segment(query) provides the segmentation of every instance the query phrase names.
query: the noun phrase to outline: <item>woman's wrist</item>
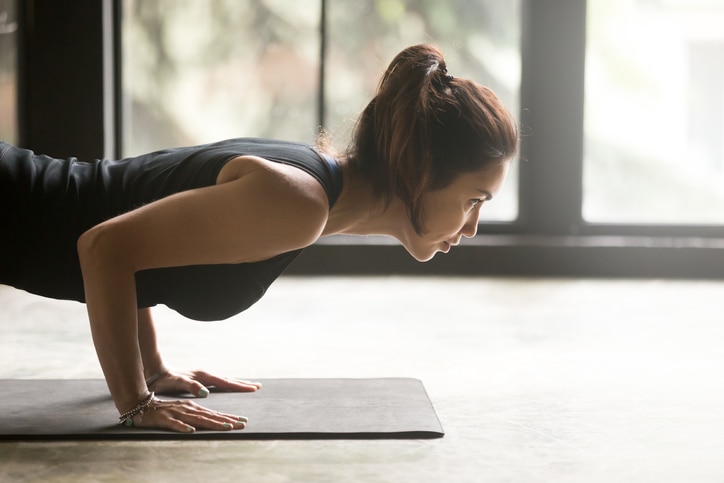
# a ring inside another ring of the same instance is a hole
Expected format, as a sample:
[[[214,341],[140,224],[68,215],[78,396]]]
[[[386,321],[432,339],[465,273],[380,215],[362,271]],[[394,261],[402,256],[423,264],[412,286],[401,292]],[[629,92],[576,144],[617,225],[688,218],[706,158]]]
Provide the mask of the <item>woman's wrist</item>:
[[[162,364],[158,368],[158,370],[147,377],[145,381],[146,382],[146,386],[150,389],[161,377],[165,376],[169,372],[167,368]]]
[[[119,420],[119,424],[125,424],[129,426],[133,425],[133,418],[139,415],[142,421],[144,414],[151,406],[155,401],[155,395],[153,391],[151,391],[141,400],[132,408],[126,412],[120,415]]]

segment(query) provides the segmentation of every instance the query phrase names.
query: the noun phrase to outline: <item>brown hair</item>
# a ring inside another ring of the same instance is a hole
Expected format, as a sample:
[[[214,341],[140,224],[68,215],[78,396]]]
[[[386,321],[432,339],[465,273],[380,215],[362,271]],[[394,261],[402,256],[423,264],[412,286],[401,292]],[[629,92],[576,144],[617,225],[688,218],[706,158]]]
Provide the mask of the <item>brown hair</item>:
[[[405,203],[414,228],[419,233],[423,232],[421,199],[426,191],[444,187],[460,174],[475,171],[492,162],[501,162],[514,156],[518,146],[518,127],[513,117],[490,89],[465,79],[454,78],[448,74],[443,54],[431,45],[416,45],[403,50],[394,58],[381,79],[376,94],[366,107],[357,122],[347,154],[352,168],[366,177],[388,206],[395,195]]]

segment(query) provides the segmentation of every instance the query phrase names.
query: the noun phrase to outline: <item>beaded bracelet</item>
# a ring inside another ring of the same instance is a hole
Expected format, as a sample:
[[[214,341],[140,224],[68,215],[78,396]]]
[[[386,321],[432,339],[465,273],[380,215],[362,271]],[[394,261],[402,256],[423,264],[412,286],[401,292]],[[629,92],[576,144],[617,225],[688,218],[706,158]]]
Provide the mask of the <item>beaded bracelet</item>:
[[[119,418],[119,423],[122,424],[126,423],[132,420],[132,418],[139,414],[143,415],[143,414],[148,408],[155,399],[155,394],[151,391],[148,396],[147,396],[133,408],[125,413],[122,414]]]

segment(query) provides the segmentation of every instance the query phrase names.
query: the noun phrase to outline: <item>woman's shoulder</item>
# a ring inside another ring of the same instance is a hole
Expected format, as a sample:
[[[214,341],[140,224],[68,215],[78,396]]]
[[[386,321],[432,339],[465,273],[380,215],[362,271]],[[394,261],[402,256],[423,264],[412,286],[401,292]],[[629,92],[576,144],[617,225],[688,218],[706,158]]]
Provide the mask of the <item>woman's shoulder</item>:
[[[244,147],[237,154],[257,156],[265,160],[284,165],[288,165],[305,172],[315,178],[326,191],[330,207],[334,205],[340,193],[342,185],[341,169],[336,155],[330,152],[328,148],[317,143],[313,145],[307,143],[295,141],[286,141],[270,139],[243,138]]]
[[[307,172],[290,165],[268,160],[259,156],[244,155],[231,159],[220,172],[216,184],[236,183],[244,190],[253,189],[256,198],[260,204],[273,205],[284,213],[279,214],[288,219],[294,218],[307,224],[316,222],[321,223],[326,222],[329,210],[328,196],[324,188],[314,176]],[[265,207],[260,206],[261,211]]]

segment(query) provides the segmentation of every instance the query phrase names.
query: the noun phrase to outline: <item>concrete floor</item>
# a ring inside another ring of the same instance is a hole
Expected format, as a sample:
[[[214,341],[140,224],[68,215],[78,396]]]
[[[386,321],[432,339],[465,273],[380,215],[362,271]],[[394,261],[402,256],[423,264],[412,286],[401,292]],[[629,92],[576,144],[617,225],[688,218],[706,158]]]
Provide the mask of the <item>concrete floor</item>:
[[[170,366],[202,368],[250,378],[412,376],[423,380],[447,433],[441,440],[375,441],[32,442],[0,443],[0,481],[28,482],[105,481],[161,482],[174,481],[329,482],[724,482],[724,282],[427,278],[287,278],[280,279],[258,305],[232,320],[211,324],[191,322],[160,308],[157,313],[161,344]],[[44,300],[0,286],[0,378],[101,378],[81,305]]]

